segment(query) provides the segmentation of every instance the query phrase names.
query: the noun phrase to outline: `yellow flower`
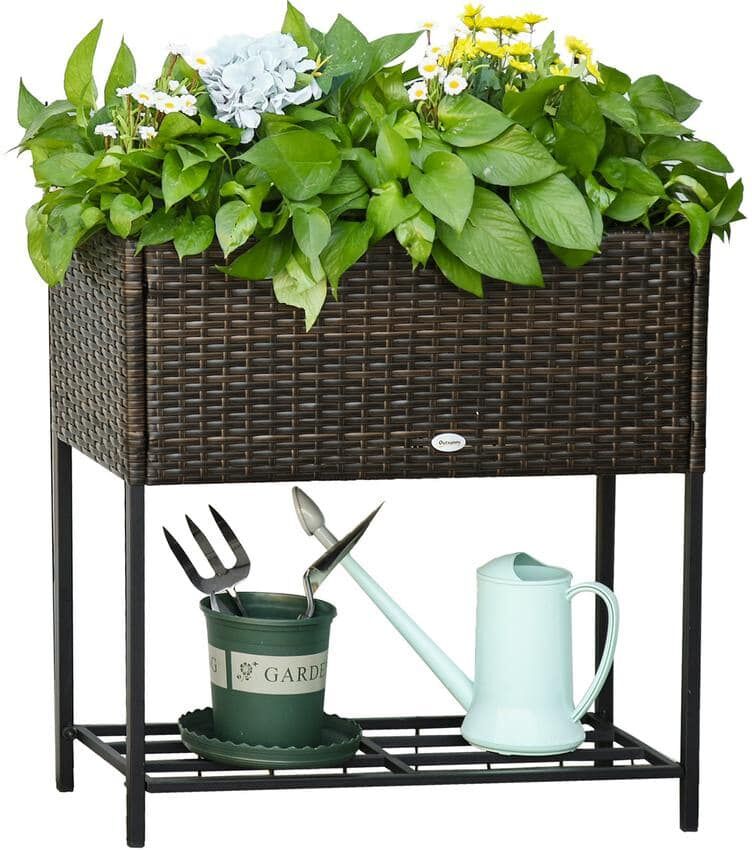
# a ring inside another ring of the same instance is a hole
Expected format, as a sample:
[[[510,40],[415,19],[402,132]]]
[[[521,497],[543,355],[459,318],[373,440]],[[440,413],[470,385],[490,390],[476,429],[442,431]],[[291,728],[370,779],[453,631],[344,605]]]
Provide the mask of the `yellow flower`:
[[[562,65],[551,65],[549,69],[551,75],[556,76],[569,76],[571,72],[570,67]]]
[[[595,78],[598,83],[603,84],[603,79],[600,73],[598,63],[594,60],[592,58],[588,58],[586,64],[587,69],[590,74]]]
[[[539,23],[547,20],[548,17],[532,13],[526,13],[519,18],[523,23],[531,27],[531,28]]]
[[[504,58],[509,52],[508,47],[495,41],[479,41],[477,43],[478,48],[485,54],[499,58]]]
[[[429,21],[427,21],[422,24],[422,29],[426,30],[427,31],[431,31],[434,27],[434,23]]]
[[[509,63],[510,67],[523,73],[531,73],[535,71],[535,66],[530,62],[525,62],[513,59]]]
[[[479,19],[478,24],[479,28],[500,30],[508,34],[518,34],[526,30],[526,26],[520,17],[502,16],[500,17],[484,17]]]
[[[457,40],[451,52],[450,59],[453,62],[457,62],[477,58],[480,54],[480,48],[471,37],[465,37]]]
[[[509,45],[508,49],[509,55],[521,57],[524,56],[530,56],[533,52],[533,48],[530,43],[522,42],[518,42]]]
[[[479,4],[475,5],[471,4],[466,4],[463,12],[460,16],[460,19],[467,27],[472,28],[476,27],[478,23],[478,19],[482,11],[483,7]]]
[[[588,44],[582,40],[573,36],[566,36],[566,45],[568,50],[577,58],[589,58],[592,54],[592,50]]]
[[[502,30],[509,35],[513,35],[525,31],[525,25],[520,18],[513,18],[506,15],[497,19],[499,23],[499,29]]]

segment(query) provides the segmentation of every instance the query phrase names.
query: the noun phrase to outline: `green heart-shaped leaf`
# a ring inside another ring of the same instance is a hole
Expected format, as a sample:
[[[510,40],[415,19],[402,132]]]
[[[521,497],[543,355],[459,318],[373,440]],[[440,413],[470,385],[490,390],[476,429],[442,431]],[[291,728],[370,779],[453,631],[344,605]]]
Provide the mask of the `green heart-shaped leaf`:
[[[451,153],[437,152],[432,154],[425,160],[422,171],[414,167],[410,170],[409,183],[410,187],[415,196],[428,211],[458,231],[464,226],[472,207],[475,188],[475,183],[472,173],[462,159]]]

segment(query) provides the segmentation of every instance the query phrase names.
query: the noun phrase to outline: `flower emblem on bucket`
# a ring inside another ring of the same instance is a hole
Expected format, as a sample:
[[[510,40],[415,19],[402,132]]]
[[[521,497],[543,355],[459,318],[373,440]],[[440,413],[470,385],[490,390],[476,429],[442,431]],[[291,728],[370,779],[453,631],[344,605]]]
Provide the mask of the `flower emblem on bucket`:
[[[240,664],[239,671],[236,677],[241,680],[248,681],[253,677],[254,668],[258,666],[258,662],[244,662]]]

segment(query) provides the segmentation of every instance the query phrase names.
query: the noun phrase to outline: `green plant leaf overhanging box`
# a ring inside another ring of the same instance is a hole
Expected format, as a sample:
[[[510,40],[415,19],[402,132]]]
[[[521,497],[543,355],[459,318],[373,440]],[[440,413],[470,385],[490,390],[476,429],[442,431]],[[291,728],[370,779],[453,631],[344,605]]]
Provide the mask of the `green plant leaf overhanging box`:
[[[686,125],[700,101],[654,74],[633,81],[621,71],[596,62],[587,44],[568,38],[569,61],[557,52],[553,35],[539,41],[534,30],[540,16],[492,19],[475,12],[462,15],[465,32],[440,49],[422,32],[388,35],[371,42],[349,21],[340,15],[326,34],[312,28],[299,10],[289,4],[280,35],[267,37],[266,50],[279,58],[276,89],[259,92],[257,42],[225,40],[206,56],[175,49],[154,84],[139,87],[132,53],[122,41],[100,98],[92,72],[101,21],[76,46],[64,72],[64,98],[44,104],[20,84],[17,117],[25,132],[18,148],[31,154],[34,174],[43,196],[27,213],[28,251],[39,274],[51,285],[62,282],[77,247],[100,230],[138,243],[138,249],[172,243],[180,259],[205,252],[216,241],[227,259],[224,273],[251,281],[271,279],[277,300],[303,310],[310,329],[328,297],[339,298],[342,276],[378,242],[395,236],[417,267],[432,263],[457,287],[482,298],[485,277],[530,287],[544,285],[539,259],[543,244],[566,266],[582,266],[599,252],[605,226],[688,227],[690,249],[697,255],[712,235],[728,238],[732,223],[741,217],[742,183],[730,181],[731,163],[712,143],[696,139]],[[398,61],[420,41],[427,53],[417,65]],[[239,93],[255,92],[254,106],[237,108]]]

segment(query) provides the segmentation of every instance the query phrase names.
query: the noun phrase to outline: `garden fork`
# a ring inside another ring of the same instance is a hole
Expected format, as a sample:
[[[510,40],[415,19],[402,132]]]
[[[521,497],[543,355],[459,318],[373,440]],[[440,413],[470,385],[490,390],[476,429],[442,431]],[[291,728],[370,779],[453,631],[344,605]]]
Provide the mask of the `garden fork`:
[[[236,559],[235,565],[230,568],[226,568],[200,528],[186,515],[186,521],[193,537],[199,546],[215,574],[211,579],[201,576],[182,547],[168,530],[162,527],[168,545],[182,568],[193,585],[202,592],[209,595],[212,610],[219,612],[220,608],[216,598],[216,594],[226,590],[236,609],[235,613],[241,616],[247,616],[237,592],[233,592],[234,586],[240,581],[248,576],[250,569],[250,559],[237,537],[223,517],[210,504],[209,509],[217,525],[231,549]]]

